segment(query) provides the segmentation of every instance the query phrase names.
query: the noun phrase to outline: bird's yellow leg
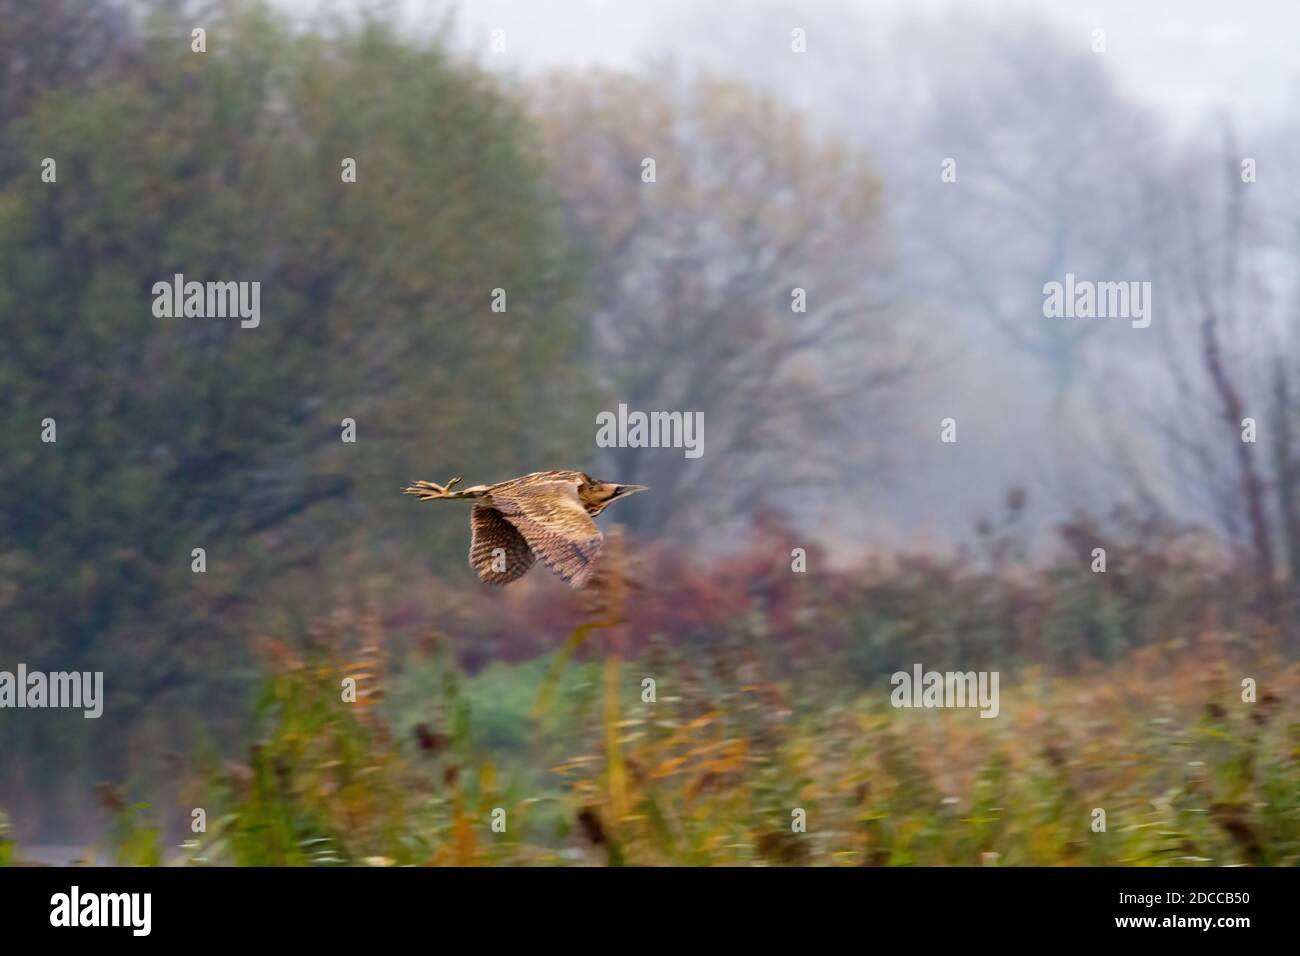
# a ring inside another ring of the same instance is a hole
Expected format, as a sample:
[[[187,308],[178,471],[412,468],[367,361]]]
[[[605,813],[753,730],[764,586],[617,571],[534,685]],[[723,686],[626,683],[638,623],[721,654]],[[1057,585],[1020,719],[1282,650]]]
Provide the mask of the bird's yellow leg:
[[[403,490],[404,494],[416,496],[421,500],[431,500],[445,498],[457,497],[459,493],[455,493],[450,490],[462,479],[458,476],[448,481],[446,485],[441,485],[428,481],[417,481]]]

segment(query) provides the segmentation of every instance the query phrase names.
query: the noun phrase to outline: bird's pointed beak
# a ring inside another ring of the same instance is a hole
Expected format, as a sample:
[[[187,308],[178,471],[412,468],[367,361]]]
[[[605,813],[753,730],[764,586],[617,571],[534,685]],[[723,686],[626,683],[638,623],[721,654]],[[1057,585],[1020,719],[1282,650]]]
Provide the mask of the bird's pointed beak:
[[[643,491],[650,490],[648,486],[632,484],[633,485],[618,485],[618,496],[624,496]]]

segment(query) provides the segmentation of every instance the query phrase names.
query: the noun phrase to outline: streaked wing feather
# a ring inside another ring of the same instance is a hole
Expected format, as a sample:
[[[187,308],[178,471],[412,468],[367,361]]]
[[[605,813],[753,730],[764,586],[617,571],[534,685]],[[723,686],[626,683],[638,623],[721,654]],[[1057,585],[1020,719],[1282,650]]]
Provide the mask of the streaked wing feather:
[[[601,533],[578,499],[575,483],[566,481],[537,482],[524,486],[493,492],[493,503],[501,513],[521,534],[533,551],[553,572],[576,587],[581,587],[589,577],[603,541]]]
[[[496,509],[482,504],[476,504],[471,511],[472,537],[468,562],[483,582],[495,585],[505,585],[523,576],[533,566],[535,555],[519,530]],[[497,557],[504,558],[504,571],[494,569],[493,564],[501,565]],[[496,549],[503,549],[499,556]]]

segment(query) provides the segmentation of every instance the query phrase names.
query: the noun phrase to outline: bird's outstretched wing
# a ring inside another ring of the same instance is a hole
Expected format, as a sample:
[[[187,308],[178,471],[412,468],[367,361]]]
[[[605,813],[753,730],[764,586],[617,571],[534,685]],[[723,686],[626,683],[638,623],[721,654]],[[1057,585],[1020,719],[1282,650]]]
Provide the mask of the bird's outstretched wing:
[[[577,496],[576,484],[568,481],[540,482],[492,491],[493,506],[518,530],[534,553],[556,574],[577,588],[586,583],[602,544],[601,533]]]
[[[534,565],[535,555],[519,531],[497,509],[476,503],[471,512],[472,536],[468,562],[483,582],[495,585],[505,585],[524,575]]]

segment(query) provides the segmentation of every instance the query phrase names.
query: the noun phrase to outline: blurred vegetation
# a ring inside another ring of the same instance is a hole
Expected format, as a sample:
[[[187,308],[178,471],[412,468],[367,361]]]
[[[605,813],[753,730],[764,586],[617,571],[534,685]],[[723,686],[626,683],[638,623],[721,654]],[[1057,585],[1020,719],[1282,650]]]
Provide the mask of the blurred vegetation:
[[[602,472],[654,488],[619,515],[642,538],[669,529],[677,539],[703,539],[756,507],[789,502],[813,484],[827,496],[854,495],[881,477],[902,384],[933,359],[933,342],[921,335],[887,290],[896,264],[880,179],[867,153],[813,129],[805,114],[740,82],[659,65],[636,75],[605,70],[531,77],[522,90],[545,144],[549,177],[564,200],[567,223],[589,259],[589,338],[593,369],[629,409],[694,409],[708,421],[707,452],[684,468],[679,449],[602,449]],[[805,512],[824,505],[824,501],[802,501]],[[654,162],[653,183],[640,181]]]
[[[1096,587],[1086,611],[1068,558],[1042,569],[967,556],[914,558],[890,570],[862,566],[810,575],[792,574],[779,558],[780,529],[769,525],[751,550],[690,570],[692,604],[685,607],[683,585],[650,572],[663,553],[637,564],[620,613],[581,641],[573,659],[555,668],[556,654],[469,671],[462,649],[479,638],[443,628],[457,615],[352,609],[323,617],[297,637],[257,641],[262,680],[243,754],[179,761],[175,771],[183,782],[176,806],[146,810],[112,787],[102,791],[106,835],[96,855],[116,862],[263,865],[551,864],[572,865],[1294,865],[1300,862],[1300,671],[1262,621],[1232,613],[1233,575],[1210,574],[1211,556],[1173,541],[1116,547],[1124,572],[1098,580],[1142,580],[1141,561],[1163,562],[1162,594]],[[891,708],[889,672],[914,662],[934,670],[991,666],[1001,672],[1000,716],[984,720],[976,709],[920,710]],[[574,608],[569,591],[546,584],[510,600],[558,648]],[[1070,649],[1027,643],[1019,628],[1087,634],[1091,618],[1116,623],[1115,641]],[[1241,681],[1259,681],[1257,700],[1243,701]],[[806,812],[807,833],[790,829],[797,808]],[[203,832],[190,829],[195,807],[206,814]],[[1105,811],[1106,831],[1092,830],[1096,809]],[[1148,638],[1137,621],[1159,627],[1165,636]],[[344,699],[346,678],[356,681],[355,702]],[[982,646],[985,664],[963,664]]]

